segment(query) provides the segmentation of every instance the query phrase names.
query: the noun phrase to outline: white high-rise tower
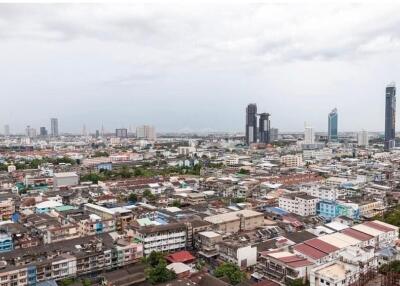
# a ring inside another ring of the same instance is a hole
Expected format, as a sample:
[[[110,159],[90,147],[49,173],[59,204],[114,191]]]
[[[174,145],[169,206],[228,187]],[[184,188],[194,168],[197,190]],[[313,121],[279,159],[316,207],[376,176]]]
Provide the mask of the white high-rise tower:
[[[315,137],[313,128],[309,126],[308,127],[306,123],[305,122],[304,139],[304,143],[307,144],[314,144],[315,140]]]

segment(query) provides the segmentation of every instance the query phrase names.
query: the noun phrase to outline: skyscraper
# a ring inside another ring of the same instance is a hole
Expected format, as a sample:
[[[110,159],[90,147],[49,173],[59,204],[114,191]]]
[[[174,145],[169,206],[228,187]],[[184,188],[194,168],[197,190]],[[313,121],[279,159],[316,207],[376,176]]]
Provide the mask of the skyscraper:
[[[51,118],[51,136],[56,137],[59,135],[58,120],[57,118]]]
[[[270,114],[268,113],[261,113],[259,116],[259,126],[260,142],[263,143],[270,143],[270,122],[269,118]]]
[[[384,147],[385,151],[390,151],[394,146],[395,148],[395,123],[396,115],[395,117],[396,111],[396,88],[395,83],[392,83],[386,86],[386,93],[385,116],[385,136]]]
[[[4,124],[4,134],[5,136],[9,136],[10,134],[10,127],[7,123],[5,126]]]
[[[36,129],[33,128],[28,125],[26,128],[26,136],[30,138],[36,137]]]
[[[156,132],[154,127],[153,126],[145,125],[141,125],[143,126],[138,126],[136,129],[136,138],[139,139],[156,140]]]
[[[127,138],[128,136],[128,130],[125,128],[119,128],[115,130],[115,136],[118,138]]]
[[[330,142],[339,140],[338,139],[338,117],[337,108],[335,108],[329,113],[328,118],[328,141]]]
[[[358,138],[358,146],[364,146],[364,147],[368,146],[369,143],[368,132],[364,130],[358,133],[358,135],[357,140]]]
[[[312,127],[308,126],[305,123],[304,138],[304,143],[307,144],[314,144],[315,142],[315,138],[314,131]]]
[[[40,127],[40,136],[47,136],[48,134],[46,127]]]
[[[256,143],[257,141],[257,105],[255,104],[249,104],[246,109],[246,144],[249,145],[252,143]]]
[[[278,128],[271,128],[270,131],[270,140],[273,141],[277,141],[278,139],[279,132]]]

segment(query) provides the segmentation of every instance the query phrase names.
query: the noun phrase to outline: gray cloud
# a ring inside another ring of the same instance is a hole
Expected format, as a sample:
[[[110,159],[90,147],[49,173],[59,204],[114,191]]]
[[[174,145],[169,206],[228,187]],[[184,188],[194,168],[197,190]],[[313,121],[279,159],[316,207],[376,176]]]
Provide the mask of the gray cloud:
[[[272,113],[274,125],[286,130],[300,130],[305,119],[321,131],[326,128],[326,114],[332,106],[339,106],[343,129],[382,130],[382,96],[385,83],[394,79],[399,72],[400,50],[400,3],[362,4],[326,3],[320,4],[304,4],[190,4],[121,4],[117,5],[93,4],[0,4],[0,39],[3,43],[0,58],[0,74],[3,84],[2,103],[16,109],[25,101],[31,106],[19,119],[7,111],[0,116],[0,122],[14,124],[16,129],[22,130],[25,124],[39,126],[51,116],[59,116],[66,129],[76,131],[84,123],[93,129],[102,122],[110,128],[151,122],[164,130],[190,129],[195,130],[241,130],[243,123],[243,110],[246,102],[257,101],[262,109]],[[369,112],[354,119],[347,116],[356,105]]]

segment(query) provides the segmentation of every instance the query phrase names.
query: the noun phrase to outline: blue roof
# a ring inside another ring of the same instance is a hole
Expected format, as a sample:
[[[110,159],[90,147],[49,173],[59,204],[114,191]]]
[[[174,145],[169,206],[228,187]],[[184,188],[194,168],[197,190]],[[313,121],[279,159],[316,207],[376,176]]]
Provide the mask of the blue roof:
[[[288,212],[278,207],[267,207],[263,209],[265,210],[265,211],[273,213],[280,215],[284,215],[288,214]]]

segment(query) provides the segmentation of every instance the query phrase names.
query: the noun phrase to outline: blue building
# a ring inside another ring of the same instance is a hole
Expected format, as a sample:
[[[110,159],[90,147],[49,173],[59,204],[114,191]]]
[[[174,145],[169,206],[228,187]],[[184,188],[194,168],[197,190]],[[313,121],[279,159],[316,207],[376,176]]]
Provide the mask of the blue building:
[[[386,88],[386,92],[385,115],[385,136],[384,145],[385,151],[390,151],[394,146],[395,148],[395,132],[396,110],[396,87],[394,83],[390,83]]]
[[[98,171],[102,170],[106,170],[111,171],[112,169],[112,163],[108,162],[106,163],[101,163],[96,166],[96,168]]]
[[[329,113],[328,118],[328,140],[329,142],[338,140],[338,113],[336,108],[335,108]]]
[[[360,219],[360,211],[358,205],[353,203],[343,203],[335,201],[320,201],[317,205],[317,214],[323,217],[328,220],[331,220],[336,217],[341,216],[345,216],[350,218],[356,220]]]
[[[326,219],[330,220],[336,217],[337,216],[336,211],[336,202],[332,201],[320,201],[317,205],[317,214],[325,218]]]
[[[34,265],[30,266],[28,266],[27,275],[27,281],[29,286],[35,286],[37,282],[37,273],[36,266]]]
[[[13,250],[13,241],[11,235],[5,231],[1,231],[0,234],[0,252],[5,252]]]

